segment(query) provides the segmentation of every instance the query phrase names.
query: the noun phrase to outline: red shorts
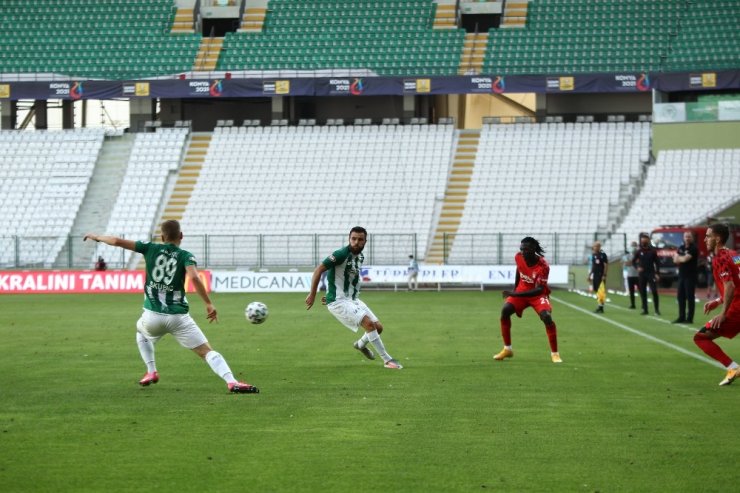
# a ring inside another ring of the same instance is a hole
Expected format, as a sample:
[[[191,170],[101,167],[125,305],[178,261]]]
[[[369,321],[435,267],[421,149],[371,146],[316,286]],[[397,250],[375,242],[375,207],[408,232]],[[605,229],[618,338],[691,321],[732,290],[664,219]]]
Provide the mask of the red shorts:
[[[506,303],[510,303],[515,309],[517,317],[521,318],[523,310],[530,306],[539,314],[543,311],[553,311],[548,296],[535,296],[533,297],[507,297],[505,301]]]
[[[732,339],[740,333],[740,307],[731,306],[726,318],[722,323],[718,329],[711,329],[709,321],[705,326],[705,329],[727,339]]]

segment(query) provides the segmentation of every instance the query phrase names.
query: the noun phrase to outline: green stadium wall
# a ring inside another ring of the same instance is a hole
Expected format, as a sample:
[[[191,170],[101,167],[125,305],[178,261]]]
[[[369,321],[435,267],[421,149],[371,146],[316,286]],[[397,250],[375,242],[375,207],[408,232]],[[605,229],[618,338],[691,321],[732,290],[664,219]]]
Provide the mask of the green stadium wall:
[[[729,122],[668,123],[652,124],[652,144],[653,152],[656,158],[662,150],[705,149],[740,148],[740,122],[732,121]]]

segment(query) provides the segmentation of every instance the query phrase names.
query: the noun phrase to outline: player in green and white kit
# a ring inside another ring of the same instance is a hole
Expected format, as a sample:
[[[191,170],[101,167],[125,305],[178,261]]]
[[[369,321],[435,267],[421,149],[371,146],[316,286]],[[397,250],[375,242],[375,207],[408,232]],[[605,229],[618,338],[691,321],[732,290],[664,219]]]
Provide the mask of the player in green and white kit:
[[[144,309],[141,317],[137,323],[137,343],[142,357],[147,367],[147,373],[139,382],[143,387],[159,381],[159,376],[156,368],[154,344],[163,336],[168,333],[172,334],[183,347],[190,349],[204,359],[215,373],[225,380],[231,393],[259,393],[258,389],[252,385],[236,380],[225,359],[217,352],[212,349],[202,331],[189,314],[189,307],[185,292],[185,284],[186,276],[192,282],[195,289],[206,305],[207,318],[210,322],[217,321],[217,312],[197,271],[195,258],[191,253],[179,248],[183,237],[178,221],[169,220],[162,223],[161,227],[163,244],[134,241],[111,236],[87,234],[84,238],[137,252],[144,255],[146,266]]]
[[[356,333],[361,326],[365,332],[361,338],[354,343],[354,347],[370,360],[375,360],[375,354],[366,346],[371,343],[383,360],[385,368],[394,369],[403,369],[402,365],[388,354],[380,337],[383,327],[380,321],[364,302],[358,299],[361,280],[361,269],[364,258],[362,252],[367,240],[367,231],[360,226],[351,229],[349,236],[349,244],[330,255],[315,269],[312,279],[311,290],[305,300],[308,310],[313,306],[322,274],[327,271],[327,294],[322,300],[332,314],[344,325]]]

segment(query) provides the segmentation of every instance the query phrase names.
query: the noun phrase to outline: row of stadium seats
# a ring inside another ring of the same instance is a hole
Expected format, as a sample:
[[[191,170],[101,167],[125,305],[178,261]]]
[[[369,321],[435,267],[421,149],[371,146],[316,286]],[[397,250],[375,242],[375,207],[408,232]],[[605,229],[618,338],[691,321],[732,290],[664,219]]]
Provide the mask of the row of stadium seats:
[[[103,140],[103,130],[83,130],[68,132],[0,132],[0,211],[0,237],[3,243],[0,247],[0,266],[15,265],[16,261],[25,266],[51,266],[65,243],[86,192]],[[14,246],[8,243],[15,235],[26,238],[16,260]]]
[[[580,72],[598,72],[616,70],[654,70],[659,68],[662,54],[667,46],[669,33],[675,31],[676,21],[683,3],[676,0],[661,2],[661,8],[657,9],[651,4],[629,0],[618,2],[579,2],[573,3],[548,0],[539,0],[529,4],[526,29],[512,30],[491,30],[483,69],[484,73],[511,74],[551,73],[560,70]],[[527,52],[535,54],[530,61],[522,60],[522,54]],[[513,56],[501,57],[503,51],[509,51]],[[651,32],[653,36],[642,36]]]
[[[271,0],[262,33],[227,33],[217,67],[222,70],[276,70],[280,69],[311,70],[326,68],[364,68],[372,70],[381,75],[423,74],[436,75],[453,75],[457,73],[464,41],[464,30],[432,31],[434,5],[431,0],[415,0],[411,2],[371,1],[338,2],[332,1],[300,2],[284,0]]]
[[[587,2],[577,1],[539,0],[529,3],[526,29],[491,29],[482,72],[505,75],[574,72],[659,71],[737,68],[740,54],[737,32],[740,4],[734,0],[664,0],[657,9],[652,3],[636,0]],[[278,70],[365,69],[381,75],[456,75],[463,51],[464,30],[432,30],[435,6],[432,0],[396,1],[323,1],[270,0],[262,33],[227,33],[217,70]],[[0,73],[63,73],[78,77],[126,79],[176,74],[193,69],[201,38],[201,34],[170,34],[176,8],[174,0],[103,2],[96,0],[52,1],[6,0],[0,3],[0,60]]]
[[[682,19],[680,26],[681,35],[672,43],[670,53],[665,65],[666,69],[672,71],[710,69],[724,69],[737,68],[740,57],[740,43],[738,37],[738,22],[740,18],[740,2],[732,0],[697,0],[692,4],[689,14]]]
[[[280,127],[265,131],[260,127],[240,127],[236,133],[216,128],[205,162],[183,218],[183,227],[192,234],[257,234],[294,235],[336,232],[341,239],[354,224],[361,224],[374,233],[416,234],[417,250],[424,253],[432,224],[435,201],[443,195],[455,141],[455,131],[451,125],[387,126],[338,127],[316,139],[313,127]],[[212,247],[208,251],[209,262],[215,265],[233,265],[233,249]],[[286,265],[285,247],[264,252],[263,265]],[[315,260],[308,248],[304,265],[311,265]],[[204,253],[200,245],[191,245],[196,256]],[[413,252],[410,242],[402,253],[406,255]],[[376,255],[383,255],[383,249],[375,245]],[[418,145],[418,140],[423,137],[426,145]]]
[[[737,68],[740,57],[740,45],[737,41],[737,24],[740,17],[740,3],[732,0],[663,1],[658,9],[652,3],[635,0],[622,0],[618,2],[574,2],[555,0],[539,0],[529,4],[526,30],[491,30],[483,69],[484,73],[509,74],[530,74],[559,72],[601,72],[638,70],[645,71],[666,71]]]
[[[307,237],[320,232],[343,241],[345,224],[361,224],[380,236],[373,241],[372,261],[403,258],[414,249],[423,257],[433,224],[435,207],[443,196],[457,135],[451,125],[371,126],[242,127],[220,128],[214,133],[205,162],[182,222],[191,237],[224,235],[206,248],[196,240],[187,247],[216,267],[243,265],[310,265],[317,255]],[[482,131],[473,176],[458,235],[447,258],[450,263],[496,262],[495,251],[515,251],[516,235],[525,231],[537,237],[557,232],[565,235],[602,229],[614,209],[629,206],[619,192],[647,171],[647,178],[619,231],[631,238],[648,227],[669,223],[685,223],[711,213],[724,202],[740,200],[736,185],[740,180],[740,150],[662,151],[655,166],[643,166],[649,155],[649,126],[648,122],[485,125]],[[0,265],[51,265],[62,249],[86,192],[104,137],[101,131],[0,132]],[[137,134],[127,170],[105,231],[131,238],[144,238],[151,232],[166,189],[167,179],[178,169],[188,130],[184,129],[160,129],[155,133]],[[263,258],[253,260],[258,248],[248,252],[233,245],[233,234],[260,235],[295,243],[294,247],[263,250]],[[560,241],[556,261],[577,264],[584,256],[586,241]],[[510,233],[512,243],[484,245],[479,235],[486,233]],[[19,235],[22,245],[18,260],[15,256],[12,235]],[[104,248],[97,252],[108,259],[120,259],[120,254]],[[684,192],[690,181],[693,193]],[[712,163],[698,169],[695,163]],[[129,252],[121,262],[128,265]]]
[[[60,2],[51,0],[36,0],[32,2],[13,0],[4,0],[0,5],[0,17],[2,24],[0,31],[0,46],[8,49],[0,49],[0,73],[64,73],[78,77],[102,77],[110,79],[128,79],[177,73],[192,69],[201,35],[172,36],[170,30],[176,10],[173,0],[133,1],[107,3],[96,0],[77,0]]]
[[[654,166],[650,166],[641,192],[635,201],[630,205],[628,214],[616,232],[627,236],[628,242],[637,241],[639,233],[646,230],[646,225],[658,226],[665,224],[692,224],[703,221],[716,212],[718,207],[740,200],[740,191],[737,185],[740,181],[740,149],[718,149],[714,150],[683,150],[661,151]],[[614,245],[604,244],[614,251],[622,251],[621,237]],[[697,166],[699,162],[707,165]]]
[[[641,161],[649,156],[650,123],[570,123],[566,124],[547,124],[483,125],[472,179],[464,212],[458,231],[461,236],[479,233],[522,233],[523,225],[534,237],[552,233],[573,233],[597,230],[607,222],[609,208],[618,205],[620,184],[627,183],[641,173]],[[470,246],[464,241],[453,243],[447,259],[451,263],[467,263],[479,261],[495,262],[500,245],[478,246],[475,257],[471,257]],[[584,253],[584,244],[574,242],[570,245],[561,245],[557,260],[566,263],[579,263]],[[505,247],[509,251],[516,251],[518,239],[511,235],[512,244]],[[501,142],[509,144],[502,148]]]

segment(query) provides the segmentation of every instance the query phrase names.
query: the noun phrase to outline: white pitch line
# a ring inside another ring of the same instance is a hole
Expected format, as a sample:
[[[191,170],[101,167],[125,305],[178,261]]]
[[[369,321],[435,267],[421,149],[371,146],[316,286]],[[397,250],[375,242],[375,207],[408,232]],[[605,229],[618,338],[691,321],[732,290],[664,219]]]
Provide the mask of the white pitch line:
[[[718,362],[692,352],[681,347],[630,327],[628,326],[604,317],[599,316],[587,310],[556,297],[551,296],[551,298],[573,309],[608,323],[626,331],[657,343],[696,359],[716,367],[722,368],[726,368]]]
[[[607,304],[604,306],[609,309],[617,309],[628,312],[633,312],[629,309],[618,305],[608,303],[611,300],[607,298]],[[644,315],[644,317],[650,319],[666,324],[672,324],[669,321],[654,315]],[[678,327],[692,332],[696,332],[696,329],[690,325],[683,323],[679,324],[674,324]],[[569,291],[586,297],[593,298],[593,296],[588,295],[585,291],[579,290],[569,290]],[[614,294],[626,297],[626,296],[619,293],[609,293]],[[640,309],[635,309],[635,313]],[[652,302],[652,299],[647,301]]]
[[[621,310],[626,312],[637,313],[639,312],[636,310],[632,310],[616,305],[606,305],[606,308],[611,309],[609,310],[616,309]],[[683,323],[673,324],[677,327],[693,332],[697,332],[697,329],[690,326],[690,325]],[[643,317],[647,318],[667,324],[671,324],[671,322],[662,318],[656,316],[648,315]]]

